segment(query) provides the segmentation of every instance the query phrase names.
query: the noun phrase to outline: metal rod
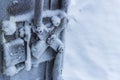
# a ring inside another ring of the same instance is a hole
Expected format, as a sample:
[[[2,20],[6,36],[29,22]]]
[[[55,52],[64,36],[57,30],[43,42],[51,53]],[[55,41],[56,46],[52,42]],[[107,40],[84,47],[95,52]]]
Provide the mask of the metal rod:
[[[34,19],[34,23],[36,27],[41,27],[42,23],[42,15],[44,3],[44,0],[35,0],[35,8]]]
[[[53,73],[53,80],[63,80],[62,75],[63,63],[64,57],[63,59],[64,55],[64,51],[63,53],[59,53],[57,54],[54,62]],[[71,0],[62,0],[61,5],[61,10],[66,12],[67,14],[69,2]],[[62,33],[61,31],[60,37],[61,41],[65,44],[65,29],[63,29]],[[64,25],[59,25],[62,26],[63,26],[63,28],[68,25],[65,24],[67,24],[67,20],[65,19],[62,20],[64,21],[60,23]],[[55,32],[57,31],[56,29]]]

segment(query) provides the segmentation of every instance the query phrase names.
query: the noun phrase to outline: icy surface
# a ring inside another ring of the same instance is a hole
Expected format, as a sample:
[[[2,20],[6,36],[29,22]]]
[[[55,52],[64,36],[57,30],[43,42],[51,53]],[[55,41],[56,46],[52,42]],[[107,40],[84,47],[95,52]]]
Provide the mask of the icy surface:
[[[16,29],[16,24],[13,22],[5,20],[5,21],[2,22],[2,29],[6,36],[7,35],[13,35],[15,33]]]
[[[67,30],[66,48],[64,70],[64,75],[63,75],[65,80],[120,80],[120,35],[120,8],[119,10],[120,4],[120,0],[71,0],[72,2],[70,9],[69,8],[70,14],[70,22]]]

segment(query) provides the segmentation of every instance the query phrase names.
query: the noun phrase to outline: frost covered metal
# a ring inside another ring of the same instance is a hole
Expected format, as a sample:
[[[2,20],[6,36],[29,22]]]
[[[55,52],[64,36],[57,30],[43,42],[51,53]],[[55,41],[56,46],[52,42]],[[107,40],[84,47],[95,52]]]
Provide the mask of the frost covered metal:
[[[68,21],[67,12],[68,4],[69,0],[12,0],[9,5],[7,9],[9,11],[7,11],[9,15],[9,19],[5,20],[2,21],[2,35],[3,55],[3,74],[11,77],[11,79],[9,80],[14,80],[18,79],[19,80],[23,80],[23,78],[26,80],[62,80],[63,57],[64,49],[65,51],[64,38],[64,32]],[[39,72],[34,70],[38,70],[41,69],[39,73],[42,76],[36,77],[34,75],[34,79],[32,76],[28,78],[24,77],[28,74]]]

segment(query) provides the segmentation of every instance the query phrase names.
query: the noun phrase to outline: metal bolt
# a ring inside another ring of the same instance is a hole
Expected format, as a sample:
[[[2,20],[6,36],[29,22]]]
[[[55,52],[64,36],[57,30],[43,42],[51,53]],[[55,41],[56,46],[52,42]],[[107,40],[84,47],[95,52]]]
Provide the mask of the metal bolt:
[[[19,61],[21,58],[21,56],[18,56]]]
[[[13,56],[13,53],[11,51],[10,56]]]
[[[21,47],[18,47],[19,50],[21,50]]]
[[[62,46],[61,45],[58,49],[58,53],[63,53],[64,51],[64,47]]]

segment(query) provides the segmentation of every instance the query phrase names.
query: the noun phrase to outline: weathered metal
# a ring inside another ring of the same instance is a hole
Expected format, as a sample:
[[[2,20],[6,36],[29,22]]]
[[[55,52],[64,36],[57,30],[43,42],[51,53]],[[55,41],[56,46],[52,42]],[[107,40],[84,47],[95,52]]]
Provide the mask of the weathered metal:
[[[35,5],[34,18],[34,24],[37,28],[42,26],[42,17],[44,4],[44,0],[35,0]]]
[[[67,16],[68,2],[69,0],[20,0],[12,0],[9,4],[5,4],[8,6],[5,8],[5,13],[8,13],[5,17],[9,15],[9,17],[7,20],[5,19],[1,21],[2,23],[1,27],[2,27],[3,38],[1,42],[2,47],[3,45],[3,50],[1,50],[3,55],[0,55],[1,56],[3,56],[3,59],[1,59],[4,64],[3,68],[2,69],[4,68],[3,74],[0,75],[0,80],[62,80],[62,71],[63,65],[64,47],[65,49],[64,42],[64,35],[66,25],[68,21]],[[4,75],[8,75],[6,76],[4,78]],[[13,31],[12,27],[13,28],[15,29]],[[7,24],[9,23],[10,25]]]

